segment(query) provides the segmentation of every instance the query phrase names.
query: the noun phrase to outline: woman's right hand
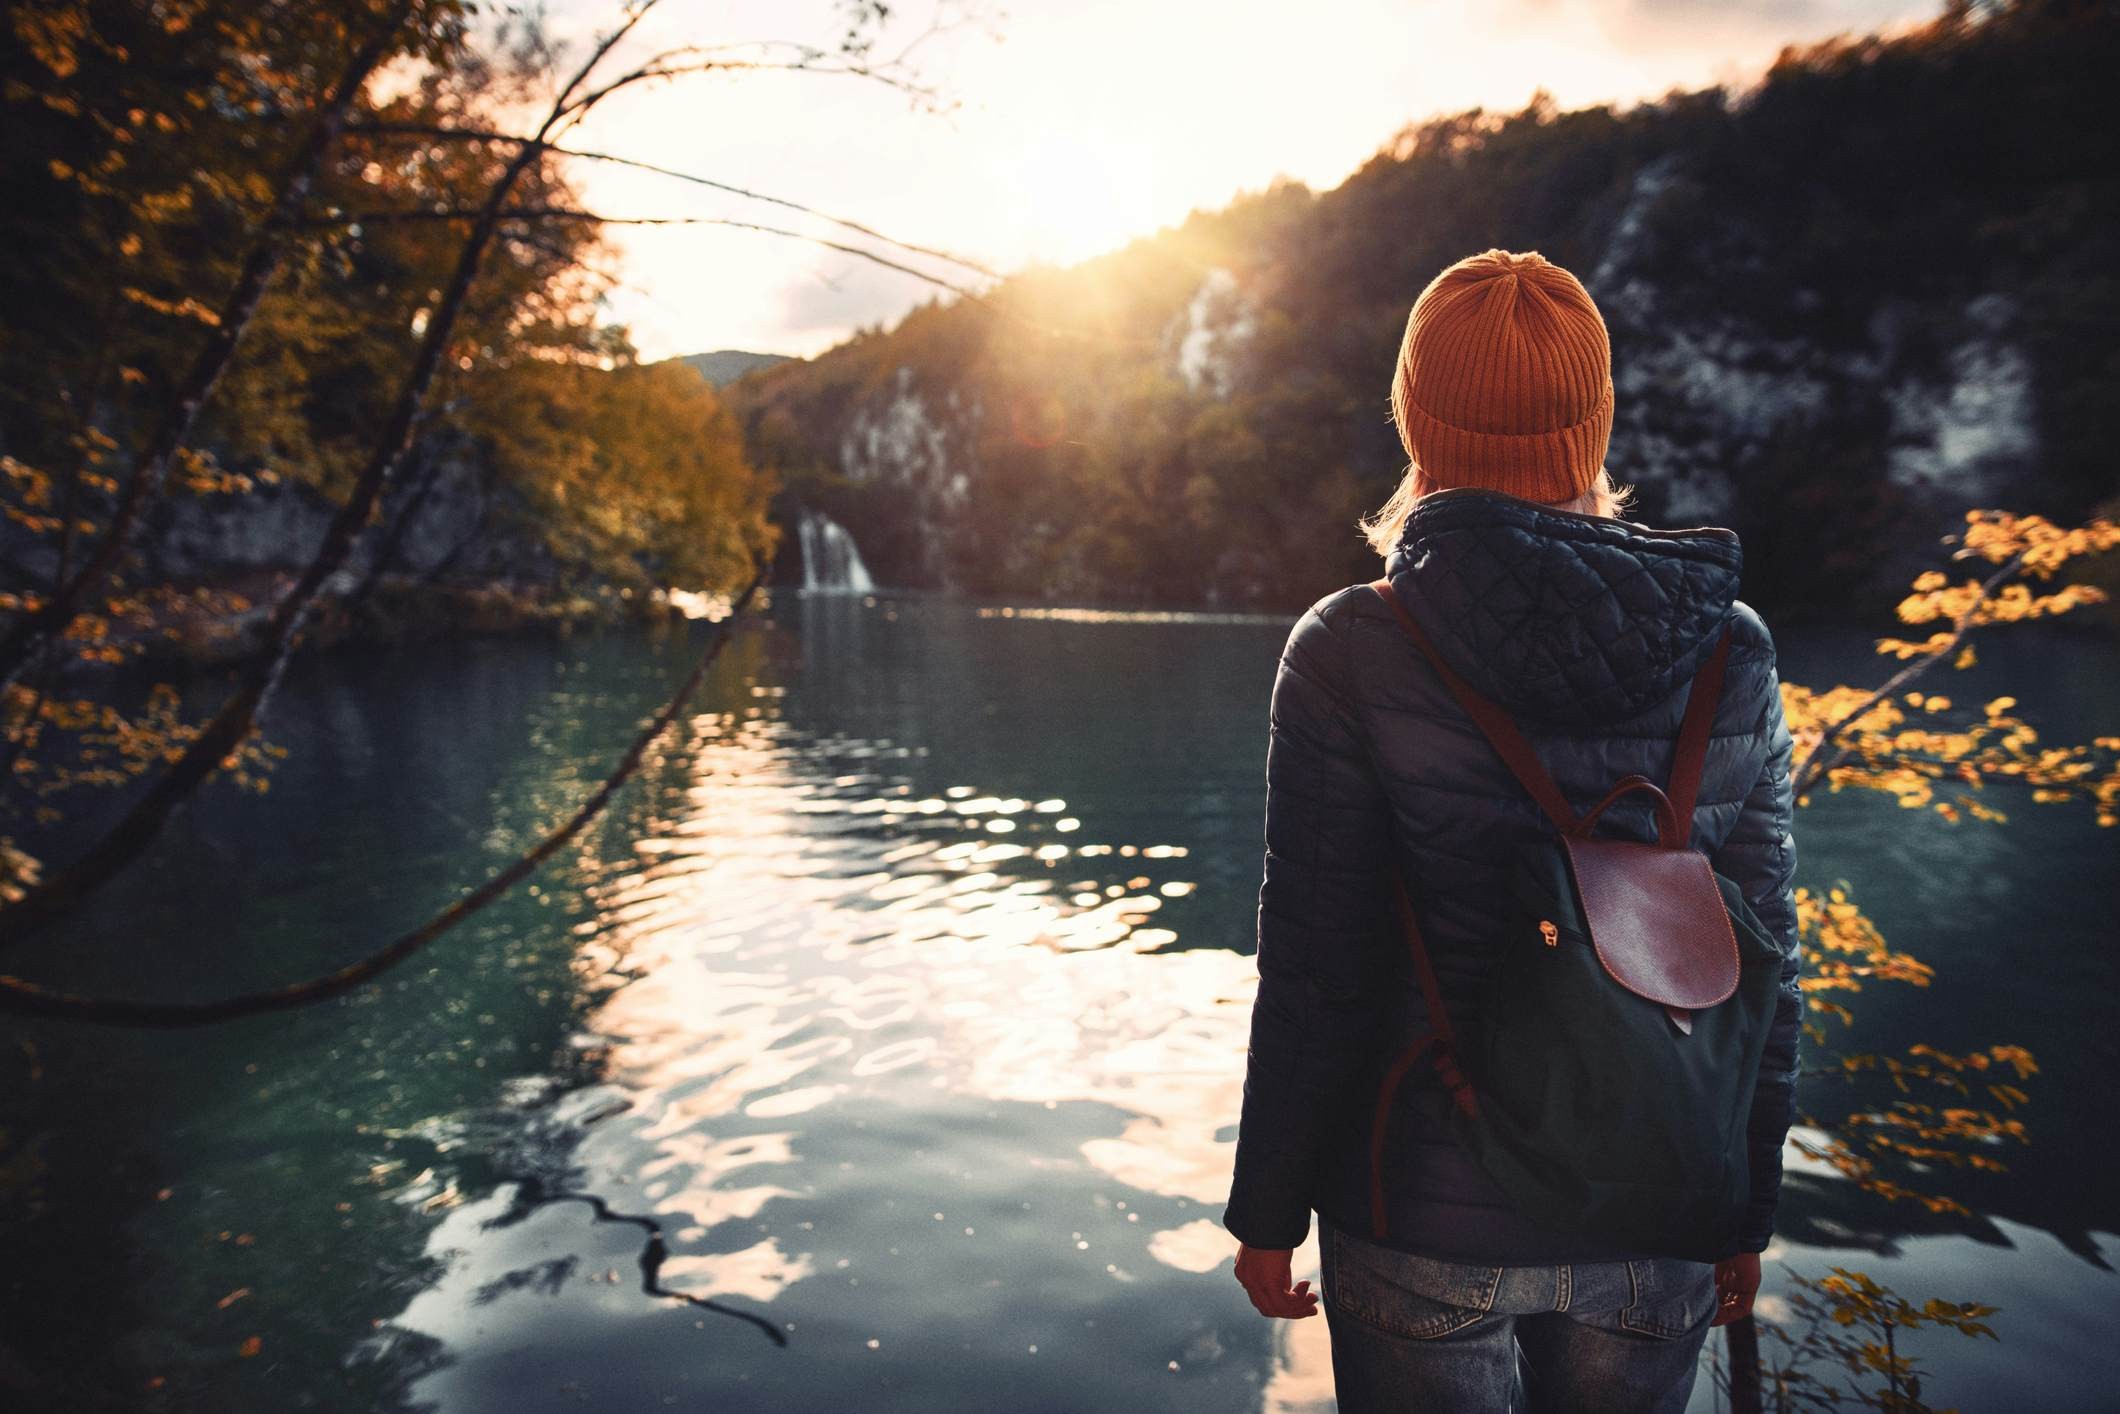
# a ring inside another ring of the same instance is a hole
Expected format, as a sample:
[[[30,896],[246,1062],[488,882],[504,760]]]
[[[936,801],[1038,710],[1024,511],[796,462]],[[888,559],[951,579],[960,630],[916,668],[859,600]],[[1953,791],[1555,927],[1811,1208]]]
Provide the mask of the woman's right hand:
[[[1712,1326],[1724,1326],[1751,1315],[1755,1296],[1761,1282],[1760,1259],[1757,1253],[1738,1253],[1717,1263],[1714,1269],[1718,1305]]]

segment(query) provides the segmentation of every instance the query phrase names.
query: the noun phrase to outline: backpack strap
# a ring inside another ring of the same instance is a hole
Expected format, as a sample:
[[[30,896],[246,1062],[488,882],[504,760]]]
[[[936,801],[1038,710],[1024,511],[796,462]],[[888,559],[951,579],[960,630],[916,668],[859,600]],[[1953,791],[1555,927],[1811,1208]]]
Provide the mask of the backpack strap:
[[[1388,579],[1378,579],[1369,585],[1388,606],[1462,706],[1520,782],[1564,834],[1576,825],[1577,814],[1506,711],[1484,696],[1450,666],[1396,594]]]
[[[1402,873],[1395,867],[1390,870],[1394,888],[1395,906],[1412,953],[1418,982],[1427,1008],[1434,1039],[1440,1047],[1439,1065],[1443,1068],[1443,1077],[1461,1108],[1469,1115],[1477,1115],[1477,1104],[1469,1085],[1455,1064],[1457,1037],[1447,1009],[1444,1004],[1439,983],[1423,938]]]
[[[1401,870],[1396,861],[1387,866],[1399,923],[1410,952],[1430,1029],[1400,1052],[1380,1085],[1371,1132],[1370,1176],[1372,1237],[1382,1241],[1388,1234],[1383,1162],[1387,1127],[1393,1099],[1405,1075],[1420,1061],[1426,1059],[1466,1117],[1478,1118],[1478,1100],[1456,1057],[1456,1034]],[[1370,586],[1392,610],[1424,656],[1432,663],[1459,702],[1549,816],[1564,830],[1574,823],[1575,812],[1506,713],[1483,696],[1450,667],[1400,601],[1386,578]]]
[[[1395,863],[1386,867],[1392,882],[1395,906],[1412,956],[1430,1027],[1398,1055],[1380,1085],[1371,1128],[1370,1181],[1372,1236],[1379,1241],[1388,1237],[1388,1209],[1383,1180],[1383,1158],[1391,1107],[1401,1081],[1418,1062],[1426,1059],[1467,1118],[1478,1119],[1478,1099],[1457,1061],[1456,1035],[1401,872]]]
[[[1684,847],[1689,840],[1694,809],[1702,776],[1709,739],[1720,696],[1733,627],[1726,623],[1715,646],[1694,676],[1674,753],[1672,769],[1666,791],[1678,826],[1677,846]]]
[[[1521,783],[1565,835],[1577,831],[1579,817],[1508,714],[1481,693],[1452,668],[1396,594],[1388,579],[1378,579],[1369,585],[1387,605],[1461,705]],[[1726,623],[1714,648],[1693,677],[1676,745],[1666,793],[1679,828],[1675,847],[1685,847],[1704,767],[1707,746],[1721,692],[1732,631]]]

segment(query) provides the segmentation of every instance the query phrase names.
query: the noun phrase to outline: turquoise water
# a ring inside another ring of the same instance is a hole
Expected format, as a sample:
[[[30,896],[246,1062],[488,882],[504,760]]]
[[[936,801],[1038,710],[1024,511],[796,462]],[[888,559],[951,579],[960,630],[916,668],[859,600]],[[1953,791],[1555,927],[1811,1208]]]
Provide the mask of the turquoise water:
[[[1266,1323],[1233,1281],[1220,1214],[1240,1100],[1258,874],[1267,692],[1286,620],[1019,614],[942,599],[783,597],[734,641],[693,712],[609,815],[539,877],[373,989],[311,1011],[177,1036],[20,1027],[0,1063],[6,1286],[0,1380],[64,1408],[260,1410],[1329,1410],[1325,1323]],[[2025,1043],[2039,1056],[2030,1132],[2006,1179],[1956,1184],[1980,1216],[1949,1220],[1859,1196],[1822,1174],[1792,1178],[1765,1305],[1776,1311],[1782,1271],[1858,1266],[1908,1294],[1996,1303],[2000,1343],[1917,1335],[1933,1402],[1973,1410],[2110,1408],[2104,1343],[2120,1311],[2112,1128],[2114,843],[2081,809],[2011,801],[2008,826],[1952,825],[1874,796],[1821,796],[1797,818],[1805,883],[1845,878],[1891,939],[1938,968],[1931,989],[1879,988],[1857,1000],[1871,1045]],[[288,682],[271,733],[292,751],[266,796],[211,793],[94,909],[14,963],[26,974],[114,991],[205,997],[303,975],[372,948],[506,861],[578,801],[681,672],[697,640],[677,633],[568,643],[484,640],[316,660]],[[2012,691],[2049,740],[2075,740],[2120,722],[2111,644],[2042,628],[1984,646],[1982,667],[1934,684],[1964,702]],[[1783,674],[1814,685],[1877,674],[1862,634],[1784,633]]]

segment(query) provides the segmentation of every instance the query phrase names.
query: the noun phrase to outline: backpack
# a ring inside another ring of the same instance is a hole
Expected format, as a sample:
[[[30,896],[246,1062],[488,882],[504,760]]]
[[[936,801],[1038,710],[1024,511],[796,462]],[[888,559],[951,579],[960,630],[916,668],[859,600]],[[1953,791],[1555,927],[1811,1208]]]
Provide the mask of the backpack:
[[[1496,901],[1491,964],[1479,1026],[1460,1030],[1451,1022],[1399,867],[1390,868],[1395,902],[1430,1025],[1388,1068],[1377,1095],[1370,1160],[1373,1237],[1387,1238],[1381,1163],[1396,1087],[1417,1063],[1432,1066],[1450,1095],[1449,1123],[1456,1140],[1533,1221],[1635,1254],[1715,1262],[1734,1253],[1749,1189],[1748,1118],[1778,988],[1782,953],[1738,886],[1689,845],[1691,819],[1731,638],[1728,625],[1692,681],[1666,791],[1638,773],[1621,778],[1579,818],[1507,713],[1456,674],[1384,579],[1372,585],[1481,731],[1560,831],[1517,849],[1506,896]],[[1591,837],[1598,818],[1612,802],[1636,791],[1653,796],[1659,836],[1655,843]]]

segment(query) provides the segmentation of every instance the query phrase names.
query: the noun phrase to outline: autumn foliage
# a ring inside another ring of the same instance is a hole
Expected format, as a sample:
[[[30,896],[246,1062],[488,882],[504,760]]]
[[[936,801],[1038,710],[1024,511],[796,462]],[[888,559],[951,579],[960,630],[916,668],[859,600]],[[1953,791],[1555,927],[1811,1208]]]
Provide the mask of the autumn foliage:
[[[606,276],[595,222],[505,220],[497,208],[547,210],[574,202],[560,158],[541,144],[458,137],[570,92],[535,21],[506,15],[473,40],[477,7],[454,0],[371,0],[349,5],[77,0],[6,6],[0,89],[8,124],[0,228],[13,257],[0,273],[0,898],[19,903],[48,877],[23,842],[54,822],[67,791],[149,784],[94,865],[58,892],[74,898],[145,843],[173,805],[210,773],[262,788],[278,751],[252,729],[279,671],[304,636],[367,610],[379,579],[402,600],[436,571],[390,575],[400,527],[444,454],[483,466],[491,519],[517,521],[517,543],[542,543],[552,565],[529,618],[624,602],[646,605],[664,588],[733,592],[772,543],[769,479],[753,471],[712,390],[688,368],[639,366],[623,331],[600,321]],[[231,511],[276,482],[297,482],[337,512],[321,543],[286,543],[284,568],[261,583],[163,583],[143,549],[143,529],[168,501],[191,500]],[[247,656],[217,712],[197,720],[176,687],[117,670],[156,667],[218,637],[216,652]],[[410,466],[408,496],[383,498],[401,465]]]
[[[1931,810],[1950,823],[2003,824],[2011,814],[1987,797],[2014,787],[2036,804],[2089,803],[2099,828],[2120,824],[2120,737],[2100,735],[2087,744],[2046,745],[2008,694],[1967,710],[1946,693],[1909,686],[1934,668],[1965,670],[1978,660],[1969,636],[1979,630],[2058,616],[2108,599],[2101,586],[2080,580],[2046,588],[2070,562],[2106,554],[2120,543],[2120,527],[2104,517],[2067,529],[2038,516],[1974,509],[1953,543],[1952,559],[1993,566],[1983,576],[1954,583],[1943,571],[1922,572],[1895,610],[1904,625],[1947,624],[1919,644],[1888,635],[1874,641],[1878,655],[1901,665],[1880,686],[1815,689],[1784,681],[1780,690],[1797,749],[1793,774],[1799,804],[1809,804],[1814,786],[1886,794],[1902,809]],[[2021,1115],[2039,1067],[2031,1050],[2011,1039],[1953,1053],[1919,1041],[1894,1054],[1856,1048],[1859,998],[1875,985],[1931,986],[1933,968],[1890,944],[1841,879],[1824,890],[1800,886],[1796,893],[1807,1007],[1801,1122],[1790,1138],[1794,1149],[1879,1200],[1916,1205],[1930,1214],[1972,1216],[1950,1184],[1952,1174],[2007,1172],[2010,1154],[2033,1138]],[[1777,1409],[1838,1409],[1849,1404],[1914,1414],[1927,1410],[1919,1365],[1897,1342],[1900,1332],[1931,1325],[1993,1340],[1990,1305],[1937,1298],[1915,1305],[1862,1272],[1836,1267],[1823,1279],[1791,1274],[1790,1320],[1767,1326],[1773,1351],[1762,1363],[1764,1392]],[[1845,1381],[1823,1377],[1820,1365],[1840,1365]]]

